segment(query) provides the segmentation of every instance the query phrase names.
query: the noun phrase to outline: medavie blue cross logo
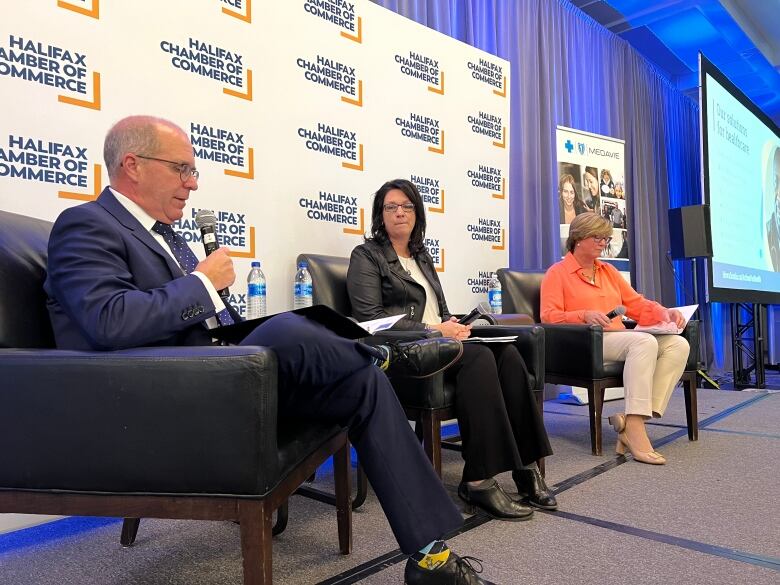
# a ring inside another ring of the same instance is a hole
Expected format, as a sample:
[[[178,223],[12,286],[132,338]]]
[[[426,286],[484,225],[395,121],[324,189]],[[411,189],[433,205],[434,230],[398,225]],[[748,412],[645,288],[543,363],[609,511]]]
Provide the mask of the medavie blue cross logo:
[[[570,141],[572,140],[567,140],[564,145],[567,151],[567,152],[571,154],[574,148],[574,144]]]

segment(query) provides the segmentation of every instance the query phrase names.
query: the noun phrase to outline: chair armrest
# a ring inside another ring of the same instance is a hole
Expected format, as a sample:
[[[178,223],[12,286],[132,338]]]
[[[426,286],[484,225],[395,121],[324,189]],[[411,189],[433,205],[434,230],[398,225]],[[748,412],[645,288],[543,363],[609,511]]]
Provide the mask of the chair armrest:
[[[278,473],[277,432],[277,367],[275,354],[267,348],[244,346],[240,347],[160,347],[107,352],[85,352],[50,350],[0,350],[0,441],[9,447],[0,451],[0,488],[61,490],[99,492],[262,494]]]
[[[590,379],[597,379],[603,377],[603,327],[596,325],[553,324],[542,324],[545,331],[545,363],[546,373],[559,376],[567,376]]]
[[[483,337],[497,337],[513,335],[518,337],[514,344],[523,358],[534,382],[533,390],[542,390],[544,386],[546,356],[545,358],[546,336],[543,326],[537,325],[496,325],[494,326],[476,326],[472,328],[472,336]]]
[[[526,314],[520,313],[512,313],[492,314],[493,313],[481,316],[493,325],[508,325],[512,326],[517,325],[535,325],[533,318]]]
[[[690,349],[688,360],[686,364],[685,370],[690,371],[699,369],[700,363],[699,357],[700,355],[700,321],[696,320],[690,320],[681,334],[689,343]]]

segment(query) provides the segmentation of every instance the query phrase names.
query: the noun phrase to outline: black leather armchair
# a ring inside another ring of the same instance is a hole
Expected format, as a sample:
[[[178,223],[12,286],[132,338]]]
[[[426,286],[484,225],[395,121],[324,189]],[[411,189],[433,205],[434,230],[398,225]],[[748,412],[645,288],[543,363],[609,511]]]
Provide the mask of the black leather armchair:
[[[54,349],[42,285],[45,273],[47,241],[51,223],[0,211],[0,445],[0,512],[43,514],[231,520],[240,521],[245,585],[271,584],[271,533],[273,513],[328,456],[335,453],[340,551],[347,555],[351,547],[351,511],[349,505],[349,456],[346,433],[340,426],[290,420],[277,420],[276,356],[263,347],[166,347],[107,352],[62,351]],[[132,541],[137,522],[124,522],[123,543]]]
[[[623,386],[622,374],[624,362],[605,362],[603,358],[603,327],[592,325],[544,324],[546,344],[545,369],[545,379],[547,383],[585,387],[588,391],[589,416],[592,454],[602,455],[602,426],[601,419],[605,388]],[[540,322],[540,289],[544,272],[519,272],[503,268],[497,271],[502,287],[504,309],[509,312],[523,312],[533,315],[535,321]],[[690,321],[683,334],[690,344],[690,350],[687,366],[681,378],[684,389],[688,435],[691,441],[698,440],[698,427],[696,374],[698,367],[699,343],[699,321]]]
[[[420,380],[407,378],[390,379],[409,420],[415,421],[415,429],[434,468],[441,476],[441,422],[456,418],[453,384],[444,383],[444,376],[440,374],[429,378]],[[313,281],[313,303],[327,305],[344,315],[352,315],[346,284],[347,271],[349,266],[349,258],[314,254],[299,254],[298,261],[306,261]],[[518,335],[517,345],[526,362],[534,391],[541,409],[544,384],[544,330],[538,326],[499,326],[489,327],[474,327],[474,335],[486,336]],[[415,340],[426,334],[422,332],[386,331],[378,335],[362,340],[368,343],[382,343],[390,340]],[[449,448],[455,447],[454,442],[444,443]],[[439,335],[438,331],[426,335]]]

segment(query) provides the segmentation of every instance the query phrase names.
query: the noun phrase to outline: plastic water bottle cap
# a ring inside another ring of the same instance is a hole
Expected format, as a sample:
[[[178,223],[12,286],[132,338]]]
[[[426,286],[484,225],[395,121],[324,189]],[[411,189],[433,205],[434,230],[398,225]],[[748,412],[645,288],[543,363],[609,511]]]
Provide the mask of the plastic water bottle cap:
[[[302,261],[298,263],[298,267],[299,269],[303,268],[307,268],[307,263],[304,261]]]
[[[253,261],[252,260],[251,265],[254,269],[254,267],[260,268],[261,266],[261,262],[259,261]]]

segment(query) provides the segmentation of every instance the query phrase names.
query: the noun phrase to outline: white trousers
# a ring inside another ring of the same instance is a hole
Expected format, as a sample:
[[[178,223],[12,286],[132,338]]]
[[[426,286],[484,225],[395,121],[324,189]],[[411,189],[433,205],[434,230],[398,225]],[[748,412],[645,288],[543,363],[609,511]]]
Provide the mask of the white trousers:
[[[646,416],[662,416],[667,406],[673,390],[677,384],[687,362],[690,348],[686,339],[678,335],[655,335],[639,332],[605,332],[603,338],[603,355],[605,361],[624,361],[623,379],[625,392],[625,413]]]

